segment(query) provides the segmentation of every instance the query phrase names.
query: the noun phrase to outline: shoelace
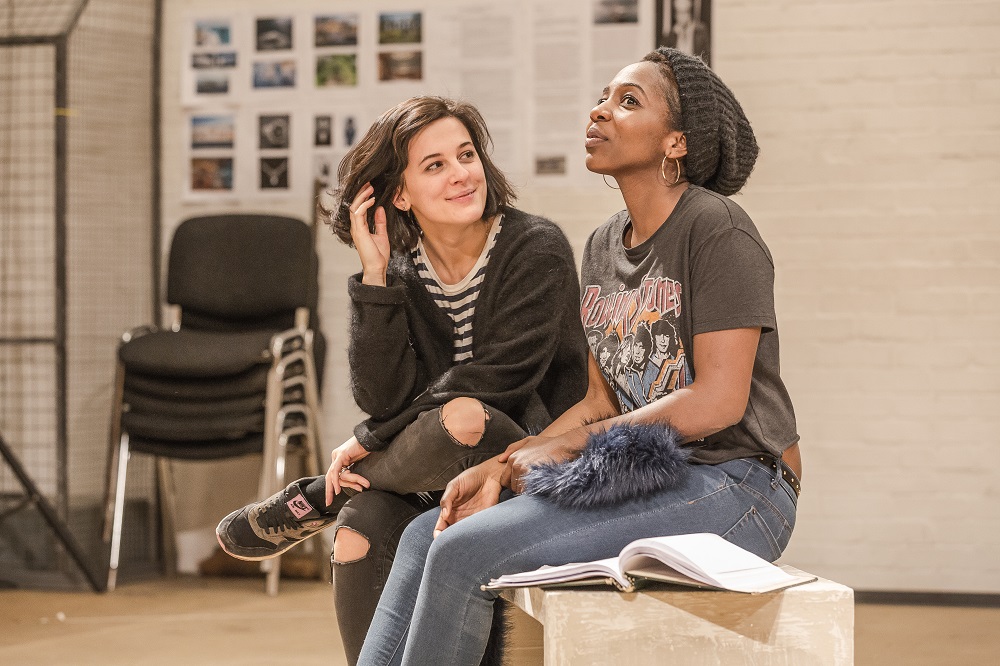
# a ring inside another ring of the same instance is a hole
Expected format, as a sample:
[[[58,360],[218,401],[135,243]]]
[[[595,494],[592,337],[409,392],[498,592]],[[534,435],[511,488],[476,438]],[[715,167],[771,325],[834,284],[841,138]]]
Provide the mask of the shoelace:
[[[277,534],[283,531],[288,530],[297,529],[300,525],[298,521],[287,507],[284,500],[284,494],[281,493],[268,500],[257,516],[258,525],[267,532]]]

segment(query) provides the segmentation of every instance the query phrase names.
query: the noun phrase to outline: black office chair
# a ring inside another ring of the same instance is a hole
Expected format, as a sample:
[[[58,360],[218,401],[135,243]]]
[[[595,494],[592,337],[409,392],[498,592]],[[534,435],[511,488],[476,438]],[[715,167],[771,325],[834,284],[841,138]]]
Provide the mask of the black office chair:
[[[127,464],[131,452],[157,456],[165,559],[169,571],[176,567],[172,484],[169,459],[208,460],[263,453],[263,464],[257,492],[261,500],[284,488],[286,459],[290,455],[301,455],[306,475],[320,474],[320,389],[325,347],[317,326],[318,264],[310,228],[300,220],[285,217],[245,214],[191,218],[178,226],[171,244],[167,275],[167,299],[175,318],[167,330],[143,325],[124,334],[118,349],[115,398],[112,407],[104,538],[110,545],[108,589],[114,590],[120,555]],[[276,594],[281,563],[277,559],[264,562],[267,593]],[[318,538],[314,548],[322,572],[326,557]]]

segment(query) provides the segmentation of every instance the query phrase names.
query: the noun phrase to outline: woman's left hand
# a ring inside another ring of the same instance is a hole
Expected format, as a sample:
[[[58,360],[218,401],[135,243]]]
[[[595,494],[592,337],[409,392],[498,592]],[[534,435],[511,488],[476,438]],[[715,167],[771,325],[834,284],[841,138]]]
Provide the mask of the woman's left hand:
[[[350,471],[350,465],[368,456],[369,452],[362,447],[356,437],[352,437],[331,453],[332,462],[327,472],[325,485],[327,506],[332,504],[334,496],[340,493],[343,487],[348,487],[360,492],[370,486],[369,481],[360,475]]]

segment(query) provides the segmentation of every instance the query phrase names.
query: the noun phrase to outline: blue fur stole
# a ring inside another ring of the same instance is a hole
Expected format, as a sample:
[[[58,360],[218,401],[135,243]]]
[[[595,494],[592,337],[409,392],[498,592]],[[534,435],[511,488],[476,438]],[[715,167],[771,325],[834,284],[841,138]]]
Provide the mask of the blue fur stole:
[[[585,509],[609,506],[641,498],[668,488],[677,483],[687,470],[688,451],[680,446],[684,438],[667,424],[621,424],[592,434],[580,456],[573,460],[535,466],[523,477],[524,494],[545,497],[564,507]]]

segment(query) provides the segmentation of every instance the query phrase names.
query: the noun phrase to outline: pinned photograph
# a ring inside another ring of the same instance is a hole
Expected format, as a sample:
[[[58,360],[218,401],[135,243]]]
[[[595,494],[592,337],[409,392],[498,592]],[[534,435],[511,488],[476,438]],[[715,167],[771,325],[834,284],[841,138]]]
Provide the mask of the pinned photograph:
[[[656,0],[656,45],[671,47],[692,55],[699,56],[707,65],[711,66],[711,0]]]
[[[332,146],[333,122],[333,118],[329,115],[315,115],[314,132],[314,146]]]
[[[296,74],[296,64],[294,60],[284,60],[269,62],[254,62],[253,67],[253,87],[258,89],[269,88],[290,88],[295,86]]]
[[[222,68],[232,68],[236,66],[237,60],[236,52],[221,52],[217,53],[193,53],[191,66],[195,69]]]
[[[263,115],[259,116],[259,149],[278,149],[289,148],[290,142],[290,116],[286,114],[282,115]]]
[[[288,189],[289,185],[289,163],[287,157],[273,158],[266,158],[262,157],[260,160],[260,189],[264,190],[273,189]]]
[[[229,77],[227,73],[219,72],[198,72],[195,84],[197,94],[206,94],[210,95],[219,94],[227,94],[229,91]]]
[[[229,45],[231,42],[231,31],[229,21],[217,20],[199,20],[195,22],[194,45],[197,47],[215,47]]]
[[[349,115],[345,120],[344,127],[344,144],[349,147],[353,146],[356,136],[357,130],[354,117]]]
[[[316,87],[357,86],[357,54],[331,54],[333,55],[318,56],[316,62]]]
[[[191,149],[234,148],[235,124],[234,115],[199,115],[191,117]]]
[[[422,80],[422,51],[402,51],[382,52],[378,54],[378,73],[380,81],[409,80]]]
[[[638,0],[594,0],[594,24],[638,23]]]
[[[293,47],[292,17],[270,17],[256,19],[256,51],[265,51],[288,50]]]
[[[233,187],[233,158],[191,158],[191,191],[231,191]]]
[[[567,170],[567,161],[565,155],[554,155],[552,156],[537,156],[535,159],[535,171],[536,175],[565,175]]]
[[[315,187],[324,189],[332,187],[336,185],[337,176],[336,171],[336,165],[334,162],[334,156],[329,154],[314,154],[313,159],[313,178]]]
[[[422,39],[422,17],[420,12],[391,12],[379,14],[379,44],[421,43]]]
[[[338,46],[350,46],[357,45],[358,13],[346,13],[344,14],[323,15],[315,17],[314,43],[315,47]]]

